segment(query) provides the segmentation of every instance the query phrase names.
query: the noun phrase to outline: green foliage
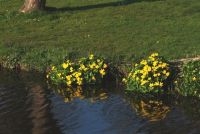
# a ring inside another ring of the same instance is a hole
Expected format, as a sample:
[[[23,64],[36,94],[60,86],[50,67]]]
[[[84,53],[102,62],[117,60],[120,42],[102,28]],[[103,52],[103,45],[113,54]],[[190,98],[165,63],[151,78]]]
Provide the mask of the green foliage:
[[[85,78],[85,83],[96,83],[100,82],[103,77],[106,73],[106,70],[108,66],[105,62],[103,58],[97,57],[96,57],[92,54],[87,58],[81,58],[79,61],[79,65],[80,65],[79,69],[82,73],[83,71],[84,80]]]
[[[162,89],[165,84],[166,81],[170,74],[170,69],[169,65],[163,58],[158,55],[158,53],[152,53],[148,58],[143,60],[138,64],[133,65],[133,67],[129,74],[128,73],[128,77],[123,79],[123,80],[127,86],[127,89],[131,91],[134,91],[144,93],[148,93],[150,92],[155,93],[164,91]]]
[[[49,10],[42,12],[35,12],[28,14],[23,14],[18,12],[19,8],[23,5],[24,0],[0,0],[0,57],[7,56],[13,59],[14,54],[19,54],[21,50],[16,48],[27,48],[26,55],[22,55],[18,62],[26,64],[33,64],[33,68],[44,69],[46,65],[50,63],[57,64],[57,62],[62,60],[68,53],[78,53],[79,57],[86,55],[90,52],[102,55],[117,62],[120,61],[120,56],[122,56],[126,63],[131,61],[134,52],[134,58],[137,59],[141,57],[146,56],[155,51],[160,53],[164,56],[169,59],[194,56],[200,54],[200,24],[199,26],[200,18],[199,10],[200,8],[200,0],[168,0],[164,1],[158,0],[84,0],[47,0],[47,7],[54,7],[58,9]],[[42,58],[42,53],[46,54],[48,56]],[[10,45],[14,46],[16,49],[8,47]],[[63,51],[68,49],[67,53]],[[123,5],[123,2],[128,4]]]
[[[182,71],[180,79],[178,81],[177,86],[178,84],[178,89],[177,89],[179,93],[185,96],[193,96],[200,97],[200,61],[191,61],[184,65]]]
[[[199,36],[200,30],[200,13],[199,15],[200,4],[200,0],[167,0],[163,2],[159,0],[86,0],[82,1],[78,0],[69,0],[65,1],[55,0],[47,0],[47,7],[54,7],[44,11],[35,12],[28,14],[23,14],[18,12],[24,1],[22,0],[0,0],[0,63],[9,68],[13,68],[20,65],[27,69],[35,69],[43,71],[50,65],[56,65],[62,62],[63,59],[75,59],[91,52],[107,57],[116,63],[126,62],[130,62],[130,59],[138,59],[154,51],[161,53],[168,59],[195,56],[200,54],[200,40]],[[95,72],[87,70],[84,74],[84,79],[85,83],[93,83],[92,76],[100,77],[100,74],[96,76]],[[160,91],[163,79],[165,82],[165,77],[152,82],[151,86],[155,86],[155,82],[160,82],[156,84],[157,89],[152,91]],[[138,87],[145,82],[143,89],[151,87],[144,80],[140,83],[132,81],[132,85]],[[91,62],[87,58],[82,61],[85,66]],[[57,79],[56,83],[62,83],[67,78],[63,78],[63,80]],[[62,65],[56,67],[58,70],[63,71]],[[135,69],[141,70],[143,66],[139,65],[138,68],[134,66]],[[79,65],[72,65],[78,71]],[[150,74],[147,75],[152,79],[154,79]],[[140,78],[140,73],[135,75]],[[57,77],[55,72],[54,78],[58,78]],[[151,90],[142,90],[146,92]],[[188,43],[191,46],[188,48]],[[182,87],[179,91],[183,90]]]
[[[60,65],[58,66],[52,66],[47,75],[47,78],[55,84],[59,85],[60,84],[64,84],[68,86],[79,85],[79,86],[89,84],[96,84],[101,82],[103,78],[106,74],[107,69],[108,65],[105,62],[103,58],[94,56],[93,53],[86,58],[82,58],[76,62],[72,62],[68,60],[67,60]]]
[[[50,47],[40,47],[40,49],[34,47],[26,46],[25,47],[19,46],[8,45],[4,51],[0,51],[0,53],[4,56],[0,56],[0,62],[4,67],[9,68],[15,68],[16,65],[20,65],[21,67],[21,69],[32,70],[37,70],[41,72],[45,71],[48,66],[52,64],[57,64],[63,61],[63,60],[66,56],[69,57],[69,55],[72,60],[73,58],[74,57],[70,56],[70,53],[61,47],[58,47],[53,49]]]

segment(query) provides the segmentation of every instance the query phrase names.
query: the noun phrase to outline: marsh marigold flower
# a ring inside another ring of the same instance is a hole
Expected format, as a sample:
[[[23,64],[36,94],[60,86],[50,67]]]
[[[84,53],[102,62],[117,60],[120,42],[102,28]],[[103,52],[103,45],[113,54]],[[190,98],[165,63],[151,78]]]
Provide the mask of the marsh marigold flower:
[[[90,53],[89,58],[91,61],[94,57],[94,55],[92,54],[91,55]]]
[[[107,68],[107,64],[104,63],[103,67],[104,69]]]
[[[65,63],[63,63],[62,66],[65,70],[69,65]]]
[[[136,63],[133,67],[131,71],[128,75],[127,79],[124,79],[128,82],[124,84],[128,85],[127,86],[132,88],[134,88],[130,90],[141,90],[141,92],[158,92],[163,86],[165,81],[170,74],[169,69],[169,64],[165,63],[162,57],[159,56],[158,53],[153,53],[146,59],[141,60],[138,65]],[[156,90],[153,90],[151,89],[155,89]]]
[[[193,77],[192,80],[195,81],[196,81],[196,77]]]
[[[104,69],[102,69],[98,72],[103,76],[106,74]]]

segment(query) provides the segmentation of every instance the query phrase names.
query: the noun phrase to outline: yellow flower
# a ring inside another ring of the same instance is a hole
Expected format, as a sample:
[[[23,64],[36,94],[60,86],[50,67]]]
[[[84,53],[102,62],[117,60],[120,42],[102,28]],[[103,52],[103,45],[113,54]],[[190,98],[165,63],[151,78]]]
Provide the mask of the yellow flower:
[[[154,56],[158,56],[158,53],[154,53]]]
[[[128,75],[128,79],[129,78],[132,76],[132,72],[131,71]]]
[[[69,65],[73,64],[68,60],[65,62]]]
[[[82,69],[85,71],[86,71],[89,69],[87,68]]]
[[[72,82],[70,80],[66,82],[68,86],[71,86]]]
[[[55,66],[52,66],[51,70],[55,70],[56,69]]]
[[[100,67],[97,65],[94,67],[97,69]]]
[[[154,67],[152,67],[152,69],[154,72],[157,71],[158,67],[156,66]]]
[[[161,81],[159,84],[160,87],[163,87],[163,83]]]
[[[99,71],[102,76],[104,76],[106,74],[104,69],[102,69]]]
[[[144,72],[144,70],[140,70],[140,73],[143,74]]]
[[[167,78],[170,74],[169,72],[166,72],[166,73]]]
[[[147,61],[146,60],[142,60],[140,63],[140,64],[145,65],[147,64]]]
[[[65,70],[69,65],[65,63],[63,63],[62,66]]]
[[[96,65],[96,63],[93,62],[92,64],[89,64],[89,66],[92,70]]]
[[[71,75],[67,75],[66,77],[67,81],[70,81],[72,77]]]
[[[151,77],[148,77],[148,80],[151,80]]]
[[[72,75],[77,78],[80,76],[81,76],[82,73],[80,72],[74,72]]]
[[[157,77],[159,75],[157,74],[153,74],[154,77]]]
[[[107,68],[107,64],[104,64],[103,67],[104,69]]]
[[[141,85],[143,85],[147,83],[149,81],[143,80],[141,80]]]
[[[77,77],[77,80],[80,81],[81,80],[82,82],[83,78],[81,77]]]
[[[144,74],[140,77],[143,79],[147,76]]]
[[[93,69],[91,68],[93,68],[92,64],[89,64],[89,68]]]
[[[150,66],[148,66],[147,70],[150,72],[152,70]]]
[[[151,56],[148,58],[152,61],[155,61],[155,58]]]
[[[58,73],[57,76],[60,77],[61,75],[61,73]]]
[[[133,80],[136,76],[135,74],[132,74],[132,75]]]
[[[80,70],[84,70],[85,69],[85,65],[83,64],[80,65]]]
[[[92,80],[95,81],[96,81],[96,79],[93,75]]]
[[[81,81],[77,81],[77,83],[79,86],[82,85],[82,81],[80,80]]]
[[[73,72],[73,67],[70,67],[70,72]]]
[[[94,55],[92,54],[91,55],[90,53],[89,58],[91,61],[94,57]]]
[[[162,73],[165,74],[168,72],[165,70],[163,70]]]
[[[150,83],[149,86],[151,88],[155,85],[152,83]]]
[[[127,81],[125,77],[124,79],[123,77],[122,82],[127,83]]]
[[[154,85],[155,86],[159,86],[161,84],[159,82],[155,82]]]
[[[83,79],[83,78],[78,77],[77,79],[77,83],[78,85],[82,85]]]
[[[192,80],[195,81],[196,81],[196,77],[193,77]]]
[[[147,65],[146,64],[143,68],[144,71],[149,72],[151,71],[151,67]]]
[[[99,59],[97,59],[98,64],[100,62],[102,61]]]
[[[161,66],[163,68],[167,67],[168,64],[166,63],[162,63]]]
[[[158,53],[155,53],[151,54],[151,57],[155,57],[158,56]]]
[[[157,67],[158,61],[154,61],[153,64],[154,68],[156,65]]]

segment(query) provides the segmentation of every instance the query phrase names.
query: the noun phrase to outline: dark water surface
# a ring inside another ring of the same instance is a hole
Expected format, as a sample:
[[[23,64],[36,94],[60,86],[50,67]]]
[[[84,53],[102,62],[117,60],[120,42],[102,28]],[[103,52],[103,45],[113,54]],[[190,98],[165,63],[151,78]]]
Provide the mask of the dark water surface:
[[[158,97],[151,97],[147,98],[125,94],[116,88],[107,86],[107,88],[102,88],[98,87],[92,88],[79,88],[73,89],[49,87],[46,82],[40,74],[22,72],[18,74],[6,71],[0,71],[0,134],[200,134],[200,101],[192,98],[177,98],[168,96]]]

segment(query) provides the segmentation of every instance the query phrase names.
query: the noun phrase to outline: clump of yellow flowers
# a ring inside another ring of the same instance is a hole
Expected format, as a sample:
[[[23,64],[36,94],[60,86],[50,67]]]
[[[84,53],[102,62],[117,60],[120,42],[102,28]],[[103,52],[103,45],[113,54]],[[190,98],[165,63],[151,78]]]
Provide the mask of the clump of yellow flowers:
[[[76,85],[80,86],[84,84],[95,84],[101,82],[104,77],[106,74],[108,65],[106,64],[104,59],[100,57],[95,56],[92,54],[91,54],[87,57],[81,58],[75,63],[68,60],[67,60],[60,65],[56,66],[52,66],[50,70],[48,72],[46,77],[55,84],[64,84],[68,86],[71,86]]]
[[[128,75],[127,78],[124,78],[123,81],[126,85],[128,90],[140,92],[144,93],[151,92],[158,92],[163,90],[161,90],[165,84],[166,79],[169,77],[170,73],[170,69],[169,65],[163,58],[158,55],[158,53],[153,53],[146,59],[141,60],[140,63],[134,64],[132,67],[132,69]]]
[[[181,74],[181,76],[178,80],[177,87],[179,88],[175,89],[181,94],[184,96],[192,96],[199,97],[200,99],[200,61],[191,61],[189,62],[184,65],[183,66]]]

